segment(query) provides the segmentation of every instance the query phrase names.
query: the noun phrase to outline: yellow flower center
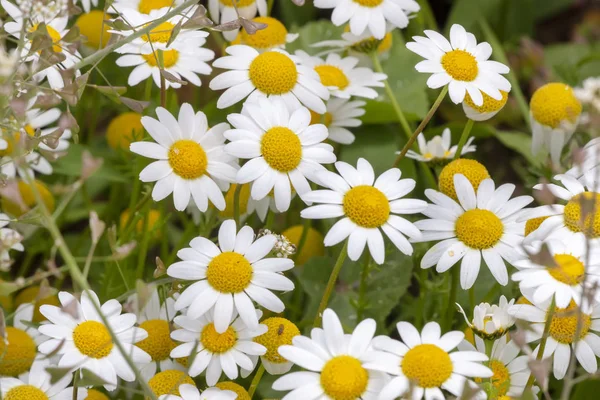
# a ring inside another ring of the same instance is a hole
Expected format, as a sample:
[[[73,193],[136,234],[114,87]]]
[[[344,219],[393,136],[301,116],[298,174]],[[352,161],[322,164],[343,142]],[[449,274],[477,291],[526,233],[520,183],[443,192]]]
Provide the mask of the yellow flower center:
[[[112,339],[108,330],[102,323],[95,321],[87,321],[78,325],[73,332],[73,340],[76,347],[81,353],[92,358],[100,359],[108,356],[113,348],[113,344]]]
[[[99,391],[94,389],[87,389],[87,396],[84,400],[111,400],[106,395]]]
[[[548,267],[548,272],[554,279],[571,286],[579,284],[583,281],[585,274],[585,268],[582,262],[574,256],[567,254],[558,254],[553,256],[557,266]]]
[[[324,86],[331,87],[336,87],[341,90],[343,90],[350,84],[349,80],[343,71],[343,70],[336,66],[330,65],[321,65],[314,67],[314,69],[320,77],[321,82]]]
[[[5,156],[12,155],[15,149],[15,145],[19,145],[21,138],[21,132],[17,131],[12,133],[12,137],[6,137],[7,133],[2,128],[3,135],[7,145],[6,149],[0,151],[0,156]],[[27,133],[29,137],[35,137],[35,131],[31,125],[27,124],[24,127],[25,132]]]
[[[147,331],[149,337],[135,344],[151,356],[153,361],[161,361],[167,359],[172,349],[176,347],[176,343],[170,338],[170,332],[169,323],[164,320],[157,319],[153,320],[147,320],[140,324],[141,328]]]
[[[171,0],[141,0],[138,5],[138,11],[143,14],[148,14],[152,11],[171,6],[174,2]]]
[[[453,50],[442,55],[441,64],[445,71],[454,79],[460,81],[472,81],[476,79],[478,75],[478,64],[476,58],[469,52],[462,50]]]
[[[533,117],[538,123],[553,128],[557,128],[563,122],[575,123],[582,110],[581,104],[577,99],[571,87],[561,83],[549,83],[536,90],[531,99],[530,104],[531,113]]]
[[[168,22],[163,22],[155,28],[151,30],[149,34],[142,36],[142,39],[147,42],[162,43],[166,43],[170,40],[173,29],[176,26]]]
[[[362,366],[361,362],[352,356],[342,355],[330,359],[324,366],[321,372],[320,381],[322,388],[327,395],[334,400],[354,400],[360,397],[366,390],[369,377],[368,373]]]
[[[324,125],[328,127],[332,122],[333,121],[333,117],[331,113],[327,112],[324,114],[324,118],[322,118],[322,115],[317,113],[312,110],[309,110],[309,111],[311,115],[311,121],[310,123],[311,125],[315,124],[319,124],[323,123]]]
[[[31,286],[24,289],[16,296],[15,301],[17,307],[22,304],[30,303],[34,303],[34,311],[32,319],[32,322],[39,323],[48,319],[40,313],[39,307],[43,305],[47,305],[60,306],[57,294],[53,294],[40,299],[38,299],[38,296],[40,288],[39,286]]]
[[[210,323],[203,328],[200,337],[201,344],[208,350],[213,353],[219,354],[227,352],[234,347],[237,341],[237,334],[231,325],[227,330],[221,334],[216,331],[213,323]]]
[[[488,210],[475,209],[464,212],[456,221],[455,226],[456,235],[459,240],[470,248],[481,250],[490,248],[496,245],[502,237],[504,230],[503,222],[492,212]]]
[[[565,344],[570,344],[577,340],[580,340],[586,336],[591,326],[591,316],[582,312],[581,319],[581,325],[579,335],[576,340],[577,326],[577,316],[579,311],[577,305],[572,300],[567,308],[556,308],[550,326],[549,333],[557,342]]]
[[[542,216],[544,217],[533,218],[526,221],[525,228],[525,236],[527,236],[531,233],[538,229],[541,224],[549,217],[547,216]]]
[[[176,370],[166,370],[154,375],[148,382],[148,384],[157,397],[164,395],[173,395],[180,396],[179,387],[183,384],[188,384],[196,386],[192,378],[182,371]],[[147,396],[146,400],[150,398]]]
[[[257,56],[250,65],[249,70],[249,77],[255,87],[263,93],[270,95],[284,94],[290,92],[295,86],[297,82],[298,74],[296,66],[293,60],[286,55],[276,51],[268,51]]]
[[[360,185],[351,189],[344,195],[343,202],[343,209],[346,216],[353,222],[361,227],[370,228],[377,228],[387,222],[390,212],[390,208],[389,201],[385,195],[378,189],[374,187],[365,185]]]
[[[362,6],[371,8],[379,6],[382,2],[383,4],[383,0],[352,0],[355,2],[361,5]]]
[[[451,375],[453,371],[453,365],[449,355],[444,350],[437,346],[432,344],[422,344],[414,347],[407,352],[401,362],[402,371],[406,377],[412,381],[418,386],[424,388],[440,387]]]
[[[0,337],[0,376],[10,376],[15,377],[29,370],[37,354],[35,342],[28,333],[20,329],[13,327],[6,327],[6,339]]]
[[[179,52],[174,49],[170,50],[158,50],[152,53],[148,54],[142,54],[142,56],[148,65],[152,67],[157,67],[159,64],[159,52],[162,52],[163,62],[163,68],[170,68],[177,64],[179,57]]]
[[[507,101],[508,97],[508,92],[500,91],[503,97],[499,100],[494,99],[485,93],[481,92],[483,96],[483,104],[480,106],[475,105],[472,99],[468,93],[466,95],[464,101],[467,105],[479,113],[485,113],[496,112],[502,109],[505,105]]]
[[[523,296],[520,296],[515,303],[515,304],[528,305],[532,305],[532,304],[528,299]]]
[[[81,34],[85,35],[87,39],[86,45],[98,49],[102,46],[105,47],[109,40],[111,35],[108,31],[110,28],[106,22],[110,19],[109,15],[100,10],[92,10],[88,13],[85,13],[78,17],[76,24],[79,29]]]
[[[246,258],[240,254],[235,252],[223,252],[212,259],[208,266],[206,274],[209,284],[216,290],[222,293],[237,293],[241,292],[250,284],[253,273],[253,268]]]
[[[36,387],[31,385],[21,385],[13,388],[8,391],[3,397],[4,400],[48,400],[48,397],[43,391]]]
[[[169,150],[168,155],[168,161],[175,174],[185,179],[193,180],[198,178],[205,174],[208,165],[208,161],[206,153],[200,144],[192,140],[186,139],[175,141]]]
[[[510,387],[510,374],[507,368],[501,361],[497,360],[491,360],[489,363],[489,368],[493,371],[493,376],[491,377],[491,381],[493,385],[496,389],[498,395],[505,395],[508,391]]]
[[[238,395],[237,396],[236,400],[251,400],[251,399],[247,391],[243,387],[236,383],[229,381],[223,381],[225,382],[220,382],[215,385],[218,388],[222,390],[229,390],[234,392]]]
[[[133,142],[142,140],[144,133],[144,129],[141,123],[141,115],[134,112],[127,112],[118,116],[111,121],[106,131],[106,135],[109,146],[115,150],[119,148],[128,151],[131,143]]]
[[[266,29],[257,30],[254,34],[250,34],[244,29],[241,30],[239,35],[241,43],[245,44],[257,49],[269,49],[278,46],[286,45],[286,37],[288,32],[284,25],[277,19],[270,17],[257,17],[253,19],[254,22],[263,23],[267,25]]]
[[[594,192],[583,192],[571,198],[564,209],[564,223],[567,228],[574,232],[582,232],[591,238],[595,238],[600,237],[600,193]],[[582,205],[584,211],[582,216]]]
[[[474,160],[468,159],[458,159],[451,162],[443,168],[439,176],[439,188],[442,193],[456,200],[457,200],[457,197],[454,185],[454,174],[463,174],[470,182],[476,192],[480,184],[484,179],[491,178],[486,168],[480,163]]]
[[[19,204],[14,203],[7,197],[2,197],[0,201],[1,203],[1,209],[8,214],[19,217],[32,208],[36,206],[37,202],[32,189],[28,184],[23,181],[18,181],[18,188],[22,199],[27,209],[22,209]],[[43,200],[46,207],[50,212],[54,212],[55,202],[54,197],[45,185],[41,181],[35,180],[34,183]]]
[[[273,317],[263,320],[261,323],[266,325],[269,328],[267,332],[255,338],[254,341],[266,347],[267,351],[264,357],[269,361],[273,363],[283,363],[288,361],[280,355],[279,356],[278,350],[281,345],[291,345],[293,337],[300,335],[300,332],[296,325],[287,319],[278,317]]]
[[[324,237],[319,231],[311,227],[306,235],[303,247],[300,252],[295,254],[295,261],[296,265],[304,265],[310,258],[324,255]],[[289,228],[282,233],[286,238],[298,248],[301,240],[304,227],[303,225],[296,225]]]
[[[48,34],[48,35],[51,39],[53,44],[52,48],[54,52],[61,52],[62,48],[60,44],[61,38],[61,34],[52,27],[48,25],[46,25],[46,30]],[[38,30],[39,26],[39,22],[38,24],[35,24],[31,29],[30,27],[30,32],[34,32]]]
[[[302,157],[302,145],[298,136],[288,128],[284,127],[273,127],[264,134],[261,140],[261,151],[262,155],[271,168],[281,172],[288,172],[293,170],[300,164]]]
[[[377,48],[378,53],[383,53],[387,51],[391,48],[392,44],[393,37],[392,32],[388,32],[384,37],[379,44]]]
[[[236,1],[236,6],[239,8],[247,7],[255,3],[255,0],[238,0],[240,1]],[[233,1],[235,0],[219,0],[221,4],[227,7],[233,7]]]
[[[226,206],[225,210],[219,212],[220,216],[226,219],[233,218],[234,214],[234,208],[235,192],[238,184],[231,184],[230,188],[225,196]],[[250,184],[243,184],[240,190],[239,195],[239,211],[240,215],[244,215],[247,211],[248,202],[250,198]]]

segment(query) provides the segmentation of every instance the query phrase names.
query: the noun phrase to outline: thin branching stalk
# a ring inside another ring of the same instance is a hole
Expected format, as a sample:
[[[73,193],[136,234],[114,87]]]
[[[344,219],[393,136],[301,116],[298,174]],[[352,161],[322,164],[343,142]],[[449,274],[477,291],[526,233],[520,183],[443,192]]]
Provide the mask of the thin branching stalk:
[[[265,370],[264,366],[261,362],[259,367],[249,387],[248,392],[248,393],[250,400],[252,400],[253,396],[254,395],[262,377],[264,374]]]
[[[541,339],[536,358],[537,362],[542,360],[550,330],[551,324],[555,311],[555,298],[553,295],[551,303],[549,307],[546,321],[544,326],[544,330]],[[534,374],[531,374],[528,380],[525,388],[523,393],[528,393],[532,386],[535,380]]]
[[[466,123],[458,143],[456,152],[453,159],[455,160],[461,157],[461,155],[463,148],[469,137],[469,136],[474,124],[474,120],[468,119],[467,123]]]
[[[331,272],[326,288],[320,303],[314,320],[313,327],[317,327],[321,325],[322,315],[327,306],[332,293],[335,287],[336,282],[342,267],[347,254],[348,245],[348,241],[347,239],[344,245]]]

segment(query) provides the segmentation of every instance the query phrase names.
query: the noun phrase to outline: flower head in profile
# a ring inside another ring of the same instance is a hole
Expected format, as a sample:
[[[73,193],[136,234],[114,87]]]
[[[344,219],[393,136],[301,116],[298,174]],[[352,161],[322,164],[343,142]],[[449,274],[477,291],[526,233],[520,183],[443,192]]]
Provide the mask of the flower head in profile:
[[[364,108],[367,102],[360,100],[351,100],[334,97],[331,97],[326,103],[326,112],[322,115],[311,111],[311,124],[316,124],[323,123],[329,130],[328,140],[342,144],[350,144],[354,142],[356,136],[347,128],[355,128],[361,126],[362,122],[358,117],[363,116],[366,112]]]
[[[401,179],[401,170],[393,168],[383,173],[376,180],[373,168],[367,160],[359,158],[356,168],[344,162],[337,162],[335,166],[339,174],[328,171],[319,174],[318,178],[326,190],[316,190],[306,194],[304,200],[319,204],[302,210],[301,217],[311,219],[325,219],[342,217],[328,232],[324,240],[325,246],[333,246],[348,238],[348,255],[352,261],[358,260],[366,245],[376,263],[383,264],[385,257],[385,247],[382,230],[402,253],[410,255],[413,249],[406,236],[415,239],[421,236],[416,226],[399,215],[420,213],[428,206],[421,200],[402,198],[414,189],[416,182],[412,179]]]
[[[298,328],[294,323],[287,319],[279,317],[271,317],[261,321],[261,324],[267,326],[267,331],[261,335],[254,338],[254,342],[263,345],[266,349],[266,353],[260,356],[261,363],[269,374],[274,375],[279,375],[287,373],[292,368],[293,363],[279,354],[280,346],[293,345],[293,338],[301,334]],[[255,365],[259,358],[258,356],[249,356]],[[242,378],[247,375],[252,371],[242,371]]]
[[[480,105],[476,105],[468,92],[462,104],[463,110],[468,119],[475,121],[486,121],[492,118],[504,108],[508,100],[508,91],[499,90],[502,96],[500,100],[493,98],[484,92],[483,95],[483,103]]]
[[[234,0],[208,0],[208,9],[212,20],[217,24],[224,24],[235,20],[241,17],[249,20],[253,18],[258,14],[262,17],[267,16],[267,0],[241,0],[235,1],[235,7],[234,4]],[[226,40],[231,41],[235,39],[237,32],[235,31],[224,31],[223,34]]]
[[[419,148],[419,153],[409,149],[405,156],[423,162],[436,162],[453,159],[457,150],[457,145],[451,146],[451,133],[449,128],[445,128],[443,131],[441,136],[437,135],[430,140],[428,142],[422,132],[417,136],[417,140]],[[475,137],[470,137],[465,144],[461,152],[461,156],[468,153],[476,151],[476,146],[471,144]]]
[[[515,303],[514,299],[507,301],[506,297],[501,295],[498,306],[497,304],[482,303],[474,307],[472,322],[470,321],[461,306],[457,304],[460,311],[463,315],[467,324],[477,336],[487,340],[494,340],[506,334],[510,328],[514,325],[515,321],[514,317],[508,313],[509,308]]]
[[[238,44],[247,45],[261,52],[277,48],[281,49],[285,49],[286,44],[293,42],[298,38],[299,34],[294,34],[290,33],[282,22],[275,18],[267,16],[260,16],[252,19],[252,22],[266,25],[266,27],[258,30],[252,34],[248,33],[245,29],[241,29],[234,40],[230,43],[237,46]]]
[[[435,89],[448,85],[450,98],[456,105],[464,101],[468,93],[471,102],[476,106],[482,106],[484,102],[483,94],[487,94],[491,98],[500,101],[503,97],[501,91],[508,92],[511,86],[508,80],[501,75],[509,72],[509,68],[501,63],[489,60],[493,49],[486,41],[478,44],[474,35],[465,31],[461,25],[453,24],[450,30],[450,42],[436,31],[427,30],[423,33],[428,37],[414,36],[414,42],[407,43],[407,48],[426,59],[416,65],[416,71],[432,74],[426,83],[430,88]]]

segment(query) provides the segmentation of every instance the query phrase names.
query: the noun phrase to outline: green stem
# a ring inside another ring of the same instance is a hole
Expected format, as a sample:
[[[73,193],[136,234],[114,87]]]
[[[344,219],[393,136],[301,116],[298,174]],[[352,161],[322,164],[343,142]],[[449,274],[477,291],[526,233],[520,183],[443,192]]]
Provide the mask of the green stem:
[[[254,395],[262,377],[264,375],[265,369],[263,364],[261,363],[252,381],[248,390],[248,393],[250,400],[252,399]]]
[[[426,297],[426,287],[425,283],[428,277],[428,273],[427,269],[419,268],[419,274],[418,278],[419,282],[419,299],[417,311],[415,317],[415,325],[419,330],[422,326],[423,316],[424,312]]]
[[[464,128],[458,143],[456,152],[453,159],[455,160],[461,157],[461,155],[463,148],[465,144],[466,143],[471,131],[474,124],[474,121],[470,119],[469,118]]]
[[[342,267],[347,254],[348,240],[347,240],[344,245],[331,272],[326,288],[320,303],[314,320],[313,327],[317,327],[321,325],[322,314],[327,306],[332,293],[335,287],[335,284]]]
[[[548,310],[547,318],[545,322],[543,334],[540,343],[536,360],[541,361],[544,353],[551,324],[555,311],[555,299],[553,295],[551,303]],[[534,382],[535,378],[533,374],[531,374],[528,380],[525,388],[523,393],[528,393],[532,386]]]
[[[274,0],[268,0],[267,5],[267,15],[270,16],[271,16],[273,7],[274,5]]]
[[[242,185],[237,183],[234,193],[233,205],[234,209],[234,220],[239,230],[240,214],[240,196]]]
[[[456,298],[458,287],[460,283],[460,269],[458,265],[453,267],[451,273],[452,277],[450,291],[449,296],[444,322],[444,331],[451,330],[453,317],[455,313],[455,307]]]
[[[296,261],[300,256],[301,252],[305,245],[308,234],[311,228],[312,219],[305,219],[304,222],[300,238],[299,240],[295,258],[296,258]]]
[[[469,300],[470,308],[473,309],[474,309],[475,305],[475,291],[474,287],[471,287],[469,290]]]
[[[421,12],[427,25],[428,25],[430,29],[437,31],[439,31],[438,25],[428,1],[426,0],[422,0],[417,2],[421,5]]]
[[[448,84],[442,90],[435,101],[425,117],[415,131],[409,137],[409,139],[400,153],[397,157],[393,165],[395,167],[397,167],[408,151],[416,140],[418,136],[422,132],[429,122],[435,113],[448,92]]]
[[[364,311],[366,307],[365,302],[366,293],[367,287],[367,282],[370,270],[371,255],[368,252],[365,257],[365,261],[363,267],[360,283],[359,290],[359,296],[357,310],[357,321],[361,321],[363,318]]]
[[[149,217],[149,204],[145,209],[144,215],[142,235],[142,240],[140,248],[138,255],[136,271],[136,279],[143,279],[150,239],[151,237],[148,227]]]

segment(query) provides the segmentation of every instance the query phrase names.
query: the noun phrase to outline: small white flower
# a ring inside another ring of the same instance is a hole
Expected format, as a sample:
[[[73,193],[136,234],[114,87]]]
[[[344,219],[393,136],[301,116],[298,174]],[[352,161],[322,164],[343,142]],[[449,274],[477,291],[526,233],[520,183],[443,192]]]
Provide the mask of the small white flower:
[[[516,302],[513,298],[509,303],[504,295],[502,295],[498,305],[491,305],[488,303],[482,303],[474,307],[472,323],[469,321],[462,307],[458,303],[457,305],[464,317],[466,322],[476,335],[487,340],[492,340],[497,338],[506,334],[510,328],[514,325],[515,319],[508,313],[508,309]]]
[[[288,33],[287,29],[283,23],[275,18],[266,16],[262,16],[251,19],[254,23],[266,24],[266,28],[258,30],[252,34],[248,33],[245,29],[241,29],[234,40],[231,43],[232,45],[241,44],[250,46],[260,52],[278,48],[279,49],[285,49],[286,45],[293,42],[299,37],[299,33]]]
[[[216,387],[210,387],[200,392],[195,386],[188,384],[181,384],[178,389],[180,396],[172,395],[161,395],[158,400],[235,400],[238,396],[235,392],[228,390],[222,390]]]
[[[224,24],[236,20],[238,16],[247,19],[251,19],[255,17],[258,12],[261,16],[265,16],[268,14],[267,9],[267,0],[241,0],[236,2],[237,12],[232,2],[235,0],[208,0],[208,9],[212,20],[217,24]],[[238,33],[235,31],[224,31],[223,34],[228,41],[233,41]]]
[[[420,154],[412,150],[408,150],[406,156],[413,159],[424,162],[432,162],[443,160],[453,160],[458,147],[457,145],[451,146],[451,132],[449,128],[445,128],[441,136],[435,136],[430,140],[428,142],[422,132],[418,135],[417,140]],[[470,137],[462,148],[461,155],[476,151],[476,146],[470,144],[474,141],[474,137]]]
[[[361,126],[362,122],[358,117],[363,116],[366,112],[364,108],[366,102],[359,100],[351,100],[332,97],[326,102],[326,112],[323,118],[323,122],[328,129],[329,133],[328,139],[334,142],[344,144],[350,144],[354,142],[355,136],[348,128],[353,128]],[[321,115],[311,112],[311,124],[321,123],[322,119]]]

